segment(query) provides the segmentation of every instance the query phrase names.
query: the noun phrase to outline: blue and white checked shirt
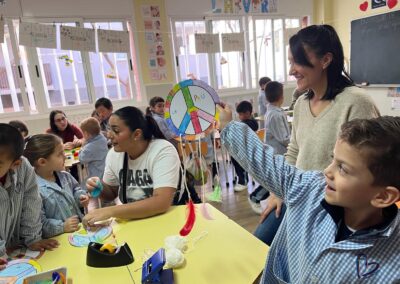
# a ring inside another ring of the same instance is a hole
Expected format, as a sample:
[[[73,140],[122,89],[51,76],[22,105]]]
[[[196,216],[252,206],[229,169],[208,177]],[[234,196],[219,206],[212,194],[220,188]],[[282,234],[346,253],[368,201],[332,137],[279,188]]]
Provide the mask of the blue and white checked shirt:
[[[397,215],[385,229],[371,231],[366,234],[351,236],[344,241],[335,242],[338,226],[326,210],[322,207],[321,202],[324,198],[325,179],[322,172],[312,171],[302,171],[286,163],[284,157],[280,155],[273,155],[272,148],[262,143],[253,131],[241,123],[230,122],[221,133],[221,141],[232,156],[263,186],[269,189],[285,201],[287,209],[284,219],[271,246],[261,282],[266,284],[277,283],[400,283],[400,215],[397,210]]]

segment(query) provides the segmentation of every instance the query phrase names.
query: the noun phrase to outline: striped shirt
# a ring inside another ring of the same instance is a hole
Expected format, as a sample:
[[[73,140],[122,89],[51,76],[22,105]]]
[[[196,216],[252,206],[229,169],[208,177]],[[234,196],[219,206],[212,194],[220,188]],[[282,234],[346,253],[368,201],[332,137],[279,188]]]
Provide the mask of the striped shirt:
[[[40,218],[40,214],[42,203],[37,186],[35,173],[32,167],[26,159],[22,157],[22,164],[14,171],[10,170],[8,174],[4,185],[0,184],[0,203],[1,207],[0,222],[0,257],[6,253],[6,248],[11,248],[20,245],[24,245],[28,246],[35,242],[41,240],[41,234],[42,226]]]
[[[321,203],[324,199],[325,180],[322,172],[314,171],[302,171],[287,163],[282,155],[273,155],[272,148],[262,143],[254,133],[247,127],[239,123],[230,122],[221,133],[221,141],[230,153],[261,185],[270,190],[285,201],[287,208],[284,219],[270,248],[263,276],[260,283],[394,283],[400,283],[400,215],[398,211],[392,221],[385,227],[362,234],[354,234],[344,240],[335,242],[338,229],[337,223]]]

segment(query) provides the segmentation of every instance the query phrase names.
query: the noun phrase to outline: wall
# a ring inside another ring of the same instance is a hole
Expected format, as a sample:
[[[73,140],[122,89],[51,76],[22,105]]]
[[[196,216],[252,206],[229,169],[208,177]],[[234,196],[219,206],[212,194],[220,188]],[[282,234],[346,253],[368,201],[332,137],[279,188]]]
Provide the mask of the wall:
[[[396,10],[400,10],[400,2],[391,10],[387,7],[382,7],[371,10],[371,0],[367,1],[369,5],[368,10],[364,12],[359,9],[359,5],[365,1],[359,0],[314,0],[314,11],[318,11],[318,16],[316,17],[319,21],[315,23],[322,23],[329,24],[335,27],[336,31],[337,31],[343,45],[345,57],[349,59],[350,53],[350,28],[352,20]],[[367,87],[366,90],[367,94],[371,96],[377,105],[382,114],[398,116],[400,115],[400,111],[395,111],[391,109],[391,98],[387,98],[387,88],[381,87],[377,88],[375,87]],[[322,6],[329,7],[330,12],[327,12]],[[398,34],[393,36],[399,36]]]

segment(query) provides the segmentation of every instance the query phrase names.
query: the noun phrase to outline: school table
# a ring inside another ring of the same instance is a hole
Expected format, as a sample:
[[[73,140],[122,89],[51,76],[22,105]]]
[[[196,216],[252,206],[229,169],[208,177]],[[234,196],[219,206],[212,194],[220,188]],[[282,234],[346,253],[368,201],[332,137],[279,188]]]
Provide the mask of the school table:
[[[185,254],[185,263],[183,267],[174,269],[174,275],[175,283],[182,284],[224,283],[235,284],[252,283],[263,270],[268,250],[267,246],[215,208],[208,204],[214,220],[207,220],[202,217],[199,210],[199,205],[196,205],[196,221],[193,229],[188,238],[188,250]],[[94,268],[86,266],[86,248],[79,248],[71,246],[68,242],[68,234],[64,234],[55,238],[60,242],[60,247],[53,251],[47,251],[38,261],[44,271],[63,266],[67,267],[67,276],[73,278],[73,283],[141,283],[141,269],[144,257],[148,250],[156,251],[164,245],[164,239],[168,236],[178,234],[186,219],[186,206],[174,206],[165,214],[145,219],[119,223],[115,229],[115,237],[119,244],[128,243],[136,260],[129,267],[135,282],[131,280],[129,272],[126,266],[111,268]]]

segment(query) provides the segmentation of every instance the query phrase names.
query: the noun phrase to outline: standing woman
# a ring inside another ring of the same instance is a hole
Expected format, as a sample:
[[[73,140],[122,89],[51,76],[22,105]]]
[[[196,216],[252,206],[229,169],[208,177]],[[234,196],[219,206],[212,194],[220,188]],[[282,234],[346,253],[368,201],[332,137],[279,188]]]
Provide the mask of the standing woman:
[[[285,157],[288,162],[303,170],[323,170],[330,164],[333,148],[342,124],[356,118],[371,118],[379,116],[379,112],[372,100],[361,88],[355,87],[352,80],[344,69],[344,57],[342,45],[334,28],[328,25],[312,25],[301,30],[289,39],[290,48],[288,55],[290,66],[289,74],[295,77],[297,82],[297,90],[308,90],[304,95],[300,96],[295,105],[293,118],[291,139]],[[268,206],[261,216],[261,222],[254,234],[260,239],[270,245],[282,219],[286,208],[279,199],[274,196],[269,196]]]
[[[109,122],[111,130],[109,134],[113,147],[109,152],[106,159],[106,165],[102,181],[97,177],[92,177],[87,180],[87,188],[90,193],[101,183],[103,188],[100,196],[101,200],[109,201],[113,200],[118,196],[124,204],[93,210],[84,217],[82,224],[86,227],[94,226],[96,221],[106,220],[111,217],[126,219],[138,219],[148,217],[166,212],[172,204],[173,198],[179,182],[180,162],[177,152],[173,145],[167,141],[154,120],[151,116],[146,116],[137,108],[129,106],[120,109],[111,115]]]
[[[64,112],[60,110],[53,110],[50,114],[50,128],[45,132],[47,133],[54,134],[60,137],[64,144],[64,149],[70,150],[74,148],[82,145],[83,134],[79,127],[78,127],[73,124],[69,123],[66,116]]]

